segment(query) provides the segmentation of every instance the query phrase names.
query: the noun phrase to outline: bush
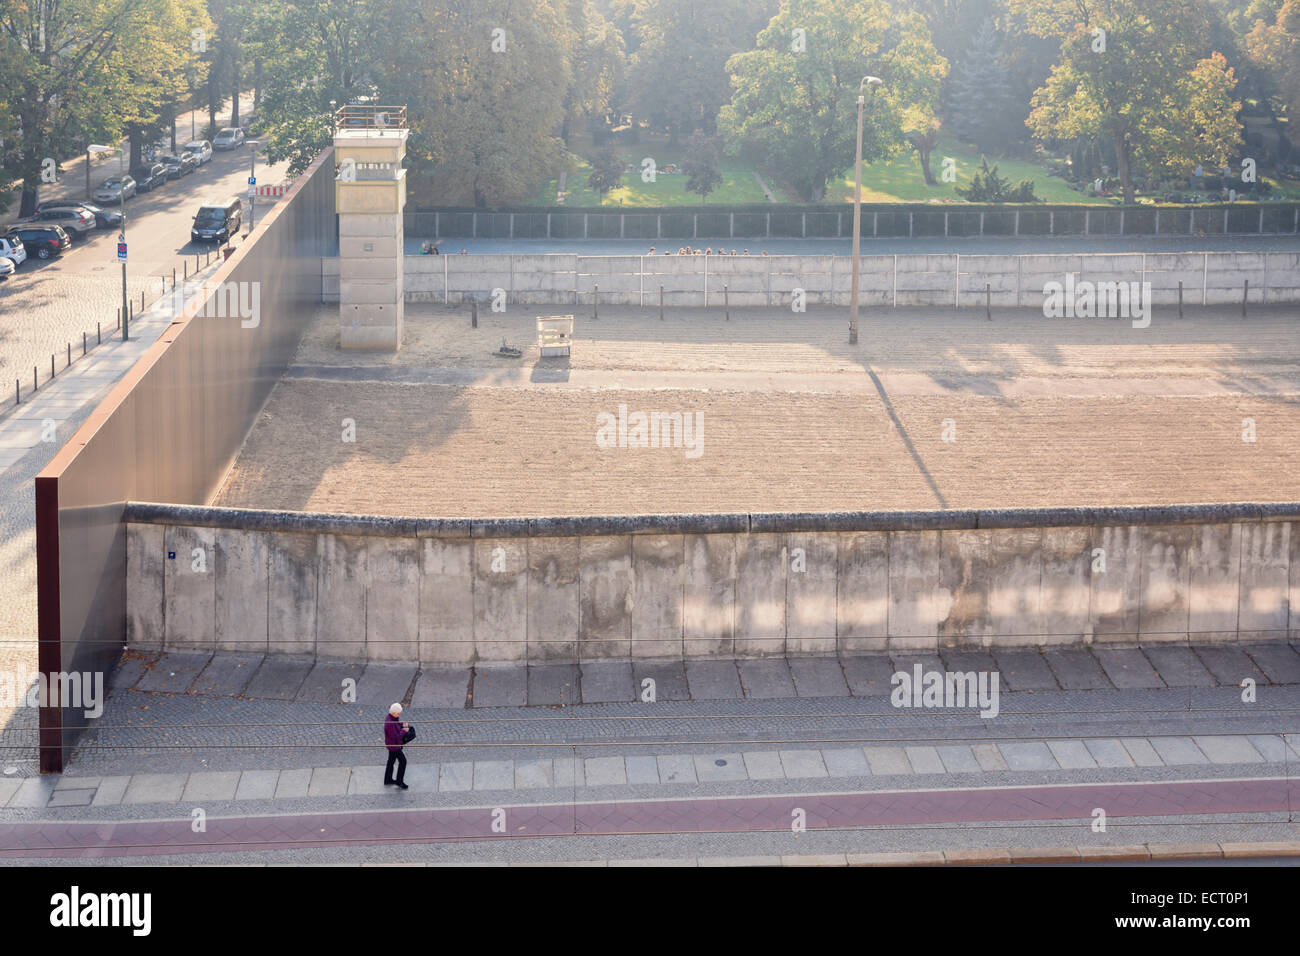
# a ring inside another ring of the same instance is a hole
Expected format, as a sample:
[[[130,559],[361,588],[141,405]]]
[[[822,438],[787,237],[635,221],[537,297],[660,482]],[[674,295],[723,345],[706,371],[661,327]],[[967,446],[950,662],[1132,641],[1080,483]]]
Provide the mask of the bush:
[[[998,175],[998,167],[996,163],[990,168],[985,157],[981,163],[980,169],[975,173],[969,186],[956,188],[956,193],[971,202],[1001,203],[1026,203],[1039,201],[1035,195],[1032,180],[1023,180],[1013,188],[1010,181]]]

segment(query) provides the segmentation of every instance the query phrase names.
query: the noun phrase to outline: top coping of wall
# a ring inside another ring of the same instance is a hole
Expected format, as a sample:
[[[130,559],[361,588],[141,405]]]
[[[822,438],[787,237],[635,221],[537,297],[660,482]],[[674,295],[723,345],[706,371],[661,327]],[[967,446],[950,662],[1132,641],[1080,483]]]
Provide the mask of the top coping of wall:
[[[623,516],[567,516],[524,518],[463,518],[403,517],[241,509],[155,503],[129,502],[123,519],[128,523],[197,526],[252,531],[430,538],[560,537],[632,534],[677,534],[967,530],[1066,527],[1106,527],[1300,520],[1300,502],[1023,509],[963,509],[928,511],[631,515]]]

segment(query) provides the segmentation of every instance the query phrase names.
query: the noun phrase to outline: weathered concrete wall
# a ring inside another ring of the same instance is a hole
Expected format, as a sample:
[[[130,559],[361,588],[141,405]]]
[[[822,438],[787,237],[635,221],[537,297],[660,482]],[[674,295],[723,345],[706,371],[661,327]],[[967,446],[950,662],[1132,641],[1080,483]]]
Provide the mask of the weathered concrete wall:
[[[791,307],[800,300],[807,305],[848,305],[851,286],[850,256],[702,256],[445,255],[405,257],[405,300],[443,303],[488,302],[502,294],[506,303],[526,305],[590,305],[598,295],[600,304],[657,307],[662,286],[665,306],[723,306],[724,300],[734,307]],[[1177,304],[1180,281],[1185,305],[1274,304],[1300,302],[1300,252],[1243,253],[1239,252],[1027,255],[932,255],[862,256],[860,274],[861,304],[871,306],[983,307],[987,300],[993,306],[1043,307],[1046,283],[1085,282],[1150,283],[1152,301],[1157,307]],[[339,260],[323,260],[324,301],[339,301]]]
[[[1300,639],[1300,505],[1180,508],[843,515],[746,515],[478,521],[414,520],[133,505],[128,507],[128,640],[135,646],[238,649],[272,653],[443,663],[837,654],[876,650],[1025,645]]]

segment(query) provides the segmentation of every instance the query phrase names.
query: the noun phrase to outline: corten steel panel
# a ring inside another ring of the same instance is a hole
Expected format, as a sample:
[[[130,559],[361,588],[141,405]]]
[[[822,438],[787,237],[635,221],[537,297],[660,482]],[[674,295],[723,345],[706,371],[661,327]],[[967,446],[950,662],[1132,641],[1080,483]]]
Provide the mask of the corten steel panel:
[[[120,653],[126,634],[126,560],[124,506],[129,499],[205,505],[221,484],[258,413],[292,356],[321,299],[321,257],[333,254],[336,234],[332,150],[328,149],[298,179],[282,201],[259,217],[255,240],[240,247],[187,305],[185,312],[144,355],[35,479],[37,530],[39,664],[41,671],[109,671]],[[79,708],[40,708],[41,771],[61,772],[65,754],[86,722]],[[244,328],[239,318],[202,315],[223,283],[258,283],[260,312],[257,327]]]

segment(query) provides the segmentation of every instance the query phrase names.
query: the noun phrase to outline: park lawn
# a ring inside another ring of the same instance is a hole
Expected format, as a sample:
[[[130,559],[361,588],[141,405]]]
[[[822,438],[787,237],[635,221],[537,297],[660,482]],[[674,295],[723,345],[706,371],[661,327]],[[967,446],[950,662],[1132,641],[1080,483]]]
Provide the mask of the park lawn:
[[[916,154],[910,150],[894,158],[863,164],[862,195],[864,203],[918,202],[966,202],[955,192],[955,185],[967,185],[980,165],[981,155],[955,140],[944,139],[931,155],[931,170],[938,183],[927,187]],[[1112,203],[1114,198],[1091,196],[1075,191],[1062,178],[1049,176],[1043,167],[1030,162],[990,158],[990,165],[997,162],[999,175],[1015,184],[1029,178],[1034,184],[1035,194],[1041,201],[1055,203],[1079,203],[1105,205]],[[853,201],[853,180],[851,168],[841,177],[834,178],[827,186],[826,202]],[[956,161],[957,183],[941,182],[944,160],[948,156]]]

